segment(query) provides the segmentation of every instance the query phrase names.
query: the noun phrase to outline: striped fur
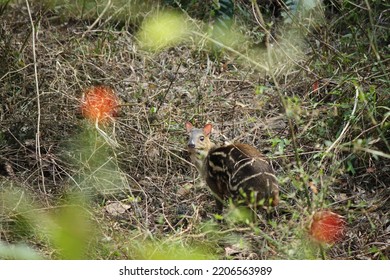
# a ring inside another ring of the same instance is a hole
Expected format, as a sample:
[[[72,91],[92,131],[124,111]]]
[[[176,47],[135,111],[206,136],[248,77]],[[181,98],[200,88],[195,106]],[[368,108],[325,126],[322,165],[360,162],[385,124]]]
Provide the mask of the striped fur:
[[[192,160],[212,191],[216,198],[218,210],[222,210],[224,200],[228,198],[233,198],[236,200],[242,200],[249,204],[253,205],[276,206],[279,201],[279,189],[276,176],[274,174],[272,168],[257,149],[247,144],[232,144],[220,147],[216,147],[209,139],[212,127],[209,123],[202,129],[195,128],[187,121],[186,126],[189,135],[188,150]]]

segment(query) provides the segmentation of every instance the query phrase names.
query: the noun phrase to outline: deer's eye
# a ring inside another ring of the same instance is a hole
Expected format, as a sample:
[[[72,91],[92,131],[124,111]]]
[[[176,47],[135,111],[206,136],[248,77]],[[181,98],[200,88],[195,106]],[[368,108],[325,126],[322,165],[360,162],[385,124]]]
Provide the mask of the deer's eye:
[[[203,142],[204,140],[204,136],[201,136],[200,135],[199,140]]]

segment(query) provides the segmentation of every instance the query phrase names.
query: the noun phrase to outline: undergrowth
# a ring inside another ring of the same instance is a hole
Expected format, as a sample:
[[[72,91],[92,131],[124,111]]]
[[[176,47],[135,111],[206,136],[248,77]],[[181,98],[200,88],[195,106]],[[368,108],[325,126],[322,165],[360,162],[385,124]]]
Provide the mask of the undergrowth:
[[[264,7],[254,1],[235,1],[234,14],[228,30],[213,24],[220,8],[195,1],[162,1],[156,6],[149,1],[4,1],[0,2],[0,121],[0,258],[51,259],[389,259],[390,124],[388,18],[386,1],[326,1],[315,9],[298,10],[290,1],[268,1]],[[281,186],[281,204],[270,212],[258,211],[253,220],[231,204],[222,215],[216,215],[213,197],[188,160],[184,122],[190,119],[199,126],[210,120],[216,128],[213,134],[214,142],[237,140],[256,146],[271,160]],[[120,109],[113,123],[98,128],[83,118],[80,108],[83,92],[92,85],[105,85],[114,88],[120,100]],[[315,244],[308,234],[313,212],[328,208],[346,218],[347,230],[343,240],[331,245]],[[147,21],[163,20],[172,26],[170,30],[160,30],[145,44],[150,32]],[[309,6],[319,1],[302,1]],[[164,18],[164,10],[169,10],[169,16]]]

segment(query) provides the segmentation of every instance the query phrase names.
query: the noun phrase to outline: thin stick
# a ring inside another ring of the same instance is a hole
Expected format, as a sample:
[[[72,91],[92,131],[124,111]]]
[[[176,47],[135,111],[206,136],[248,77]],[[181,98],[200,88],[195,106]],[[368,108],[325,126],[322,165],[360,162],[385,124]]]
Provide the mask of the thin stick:
[[[177,75],[180,69],[182,62],[181,60],[179,64],[177,67],[177,69],[175,73],[173,78],[170,81],[170,83],[164,94],[160,100],[160,101],[156,109],[155,115],[156,114],[157,114],[162,105],[162,104],[165,100],[167,95],[170,90],[173,83],[177,78]]]
[[[266,28],[266,25],[263,17],[259,7],[256,1],[252,1],[252,6],[253,14],[258,24],[265,34],[265,44],[267,49],[269,49],[270,40],[272,36],[270,31]],[[275,41],[273,37],[273,41]]]
[[[379,156],[390,159],[390,154],[387,154],[381,151],[371,149],[367,148],[359,147],[354,147],[354,149],[363,151],[369,153],[373,154],[374,155]]]
[[[299,156],[297,139],[295,134],[294,127],[292,120],[292,117],[286,114],[288,121],[290,131],[291,135],[294,153],[296,164],[299,170],[301,170],[302,166],[301,161]],[[283,107],[286,112],[287,108],[287,105],[283,95],[280,90],[280,87],[278,82],[273,72],[271,72],[271,76],[275,84],[276,91],[278,94]],[[307,205],[310,209],[312,205],[309,191],[307,187],[306,188],[307,182],[303,176],[300,176],[303,185],[304,193],[307,201]]]
[[[111,139],[103,130],[99,128],[98,123],[98,118],[96,118],[95,125],[95,127],[98,132],[109,145],[118,149],[119,145],[116,141],[116,140]]]
[[[26,4],[30,20],[32,31],[32,39],[33,59],[35,83],[35,84],[37,103],[37,113],[38,111],[37,120],[37,128],[35,137],[36,145],[36,150],[37,160],[39,164],[40,171],[42,179],[42,186],[43,192],[47,195],[46,189],[45,186],[45,179],[43,169],[41,150],[40,139],[41,112],[40,95],[37,66],[36,51],[35,37],[36,35],[34,23],[33,21],[29,3],[28,0],[26,0]],[[39,180],[38,183],[39,185]],[[47,201],[47,196],[46,199]]]
[[[214,43],[219,46],[224,48],[228,50],[242,58],[248,61],[258,67],[266,71],[270,71],[269,67],[263,65],[254,60],[238,51],[208,36],[198,32],[194,31],[192,31],[192,33],[200,37],[202,37]]]
[[[358,87],[355,87],[356,89],[355,97],[354,106],[348,121],[344,127],[342,131],[339,136],[325,152],[321,160],[319,165],[320,167],[323,160],[337,144],[341,141],[349,127],[350,127],[351,120],[352,118],[355,114],[357,107],[358,101],[359,91]]]
[[[109,0],[107,3],[107,4],[102,12],[98,17],[93,23],[93,24],[89,26],[87,30],[86,30],[82,36],[84,37],[84,35],[92,30],[92,29],[101,19],[111,5],[111,0]]]

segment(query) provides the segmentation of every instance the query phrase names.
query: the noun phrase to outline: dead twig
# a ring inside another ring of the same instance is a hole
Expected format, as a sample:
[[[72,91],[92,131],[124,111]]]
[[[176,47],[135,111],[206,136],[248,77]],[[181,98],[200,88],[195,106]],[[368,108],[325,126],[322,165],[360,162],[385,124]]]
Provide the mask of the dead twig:
[[[42,180],[42,189],[45,195],[46,202],[48,203],[46,190],[45,183],[45,178],[43,169],[40,138],[41,115],[41,110],[40,93],[38,76],[38,72],[36,52],[36,44],[35,40],[36,32],[34,23],[31,12],[30,7],[28,0],[26,0],[26,6],[27,8],[32,30],[32,53],[33,53],[35,86],[37,102],[37,127],[35,136],[37,161],[38,161]]]

